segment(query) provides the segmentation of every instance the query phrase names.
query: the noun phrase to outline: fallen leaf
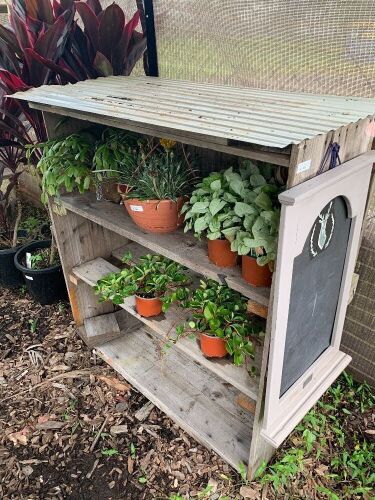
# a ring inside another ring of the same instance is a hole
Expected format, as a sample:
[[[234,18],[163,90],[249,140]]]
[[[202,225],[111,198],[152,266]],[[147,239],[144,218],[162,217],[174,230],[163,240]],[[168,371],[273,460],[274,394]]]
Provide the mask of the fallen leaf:
[[[240,494],[243,498],[257,500],[261,498],[260,493],[249,486],[242,486],[240,489]]]
[[[128,472],[129,474],[133,474],[134,470],[134,461],[129,455],[128,460],[128,465],[127,463]]]
[[[20,444],[24,446],[28,444],[28,438],[31,433],[30,427],[26,427],[20,431],[13,433],[12,433],[8,435],[8,439],[15,445]]]
[[[25,476],[29,476],[33,473],[34,469],[29,465],[28,465],[24,467],[23,466],[22,471]]]
[[[373,429],[366,429],[365,432],[366,434],[371,435],[375,435],[375,430]]]
[[[103,376],[101,375],[102,376],[98,376],[98,379],[102,381],[107,385],[115,389],[120,392],[127,392],[130,390],[131,386],[128,384],[121,382],[116,378]]]
[[[39,424],[41,424],[47,422],[48,420],[52,420],[56,418],[56,415],[54,414],[45,414],[47,415],[42,415],[38,417],[37,422]]]

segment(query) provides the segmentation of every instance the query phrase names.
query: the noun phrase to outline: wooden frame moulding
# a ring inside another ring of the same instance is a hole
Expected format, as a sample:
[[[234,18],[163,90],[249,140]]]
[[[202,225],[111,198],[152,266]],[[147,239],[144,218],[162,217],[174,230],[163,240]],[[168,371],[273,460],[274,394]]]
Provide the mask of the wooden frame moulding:
[[[49,206],[57,238],[58,245],[75,321],[78,326],[82,325],[86,319],[113,312],[113,306],[108,304],[99,304],[87,285],[74,274],[74,268],[97,258],[109,259],[114,249],[126,243],[126,239],[113,231],[105,228],[88,219],[68,210],[68,217],[60,215],[52,201]],[[370,142],[362,134],[370,121],[366,119],[328,134],[323,134],[292,147],[291,155],[254,151],[218,143],[206,142],[200,138],[170,133],[166,130],[160,131],[160,135],[185,143],[243,157],[289,166],[287,186],[292,187],[316,175],[329,143],[334,139],[341,143],[342,151],[341,161],[346,161],[367,151],[370,147]],[[274,448],[260,435],[263,425],[265,396],[274,291],[275,275],[271,289],[268,310],[263,303],[263,309],[257,312],[251,300],[249,302],[249,311],[267,317],[267,328],[263,349],[259,380],[257,403],[244,403],[245,398],[239,394],[238,399],[242,404],[255,410],[249,451],[248,472],[249,478],[253,477],[258,467],[271,458]],[[130,127],[125,123],[100,117],[90,117],[90,121],[81,113],[70,110],[63,110],[48,106],[36,105],[34,107],[43,111],[49,138],[76,132],[93,122],[152,135],[158,131],[144,127]],[[300,164],[309,161],[309,168],[300,169]],[[62,120],[61,114],[66,115]]]

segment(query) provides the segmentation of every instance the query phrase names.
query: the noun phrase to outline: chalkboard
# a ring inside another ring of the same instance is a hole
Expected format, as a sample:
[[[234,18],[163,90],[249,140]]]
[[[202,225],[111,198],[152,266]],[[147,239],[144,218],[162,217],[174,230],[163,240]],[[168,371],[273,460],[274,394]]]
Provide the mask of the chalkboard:
[[[290,302],[280,394],[281,396],[293,385],[330,345],[336,314],[351,225],[351,220],[348,216],[346,201],[341,197],[336,197],[327,204],[317,217],[305,243],[302,253],[294,259]]]

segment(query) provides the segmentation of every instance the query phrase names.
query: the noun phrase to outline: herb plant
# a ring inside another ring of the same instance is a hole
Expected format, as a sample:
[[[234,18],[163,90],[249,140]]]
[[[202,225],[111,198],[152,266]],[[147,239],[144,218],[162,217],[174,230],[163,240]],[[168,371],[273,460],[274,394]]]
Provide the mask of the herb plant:
[[[42,202],[47,203],[49,195],[59,197],[64,189],[68,192],[72,192],[76,188],[81,193],[89,189],[95,180],[91,169],[92,165],[93,147],[93,137],[89,134],[82,133],[82,134],[74,134],[62,139],[51,140],[28,148],[28,155],[29,157],[36,148],[42,151],[42,156],[37,165],[37,167],[42,176],[41,186],[42,188]]]
[[[254,357],[254,345],[251,337],[260,335],[262,328],[262,324],[250,318],[247,312],[247,299],[237,292],[212,280],[201,281],[200,286],[196,289],[185,299],[179,301],[180,306],[191,311],[191,319],[184,324],[177,327],[175,342],[182,336],[204,333],[208,335],[225,339],[228,352],[233,356],[234,365],[241,365],[245,363],[247,357]]]
[[[100,295],[101,301],[110,300],[116,304],[121,305],[126,297],[137,295],[146,298],[160,298],[163,303],[163,310],[166,311],[173,301],[186,296],[185,286],[189,283],[190,279],[183,266],[160,255],[147,255],[140,257],[138,264],[133,261],[132,253],[128,253],[123,257],[123,261],[128,267],[116,273],[112,273],[99,280],[95,288],[96,293]]]

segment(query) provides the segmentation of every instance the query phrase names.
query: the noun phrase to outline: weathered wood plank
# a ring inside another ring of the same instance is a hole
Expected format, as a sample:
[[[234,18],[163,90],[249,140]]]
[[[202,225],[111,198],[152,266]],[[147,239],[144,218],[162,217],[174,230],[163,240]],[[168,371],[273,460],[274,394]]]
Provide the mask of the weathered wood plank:
[[[242,410],[235,402],[237,395],[236,389],[222,382],[202,367],[175,350],[161,362],[157,353],[158,346],[154,339],[145,328],[132,332],[95,349],[98,354],[127,380],[192,436],[207,447],[215,451],[236,469],[240,462],[247,462],[250,445],[253,418],[250,412]]]
[[[108,341],[113,340],[121,335],[120,328],[118,322],[114,313],[112,313],[85,319],[84,323],[86,338],[86,342],[88,346],[93,347],[100,345]]]
[[[192,340],[188,338],[183,338],[176,343],[175,348],[187,355],[224,380],[231,384],[253,400],[257,400],[258,392],[259,378],[250,376],[245,367],[236,367],[229,359],[221,360],[211,360],[207,359],[203,356],[196,340]],[[127,297],[121,307],[126,311],[155,332],[160,340],[160,351],[168,339],[173,333],[177,325],[182,323],[187,319],[188,315],[185,310],[173,307],[163,315],[153,318],[144,318],[137,313],[135,307],[135,297]],[[112,272],[118,271],[118,268],[101,258],[98,258],[94,260],[73,269],[74,275],[89,285],[94,286],[99,279]],[[256,354],[254,365],[259,373],[260,367],[259,359],[261,356],[262,346],[260,342],[256,346]]]
[[[135,225],[128,215],[123,207],[105,201],[97,202],[94,196],[89,194],[84,196],[63,196],[62,202],[66,209],[90,220],[95,223],[137,243],[154,252],[165,256],[202,275],[220,282],[225,282],[231,288],[264,306],[268,306],[270,289],[255,287],[248,284],[242,279],[240,268],[220,268],[211,263],[208,258],[206,244],[197,240],[192,234],[184,234],[182,230],[167,234],[159,234],[147,233]]]

